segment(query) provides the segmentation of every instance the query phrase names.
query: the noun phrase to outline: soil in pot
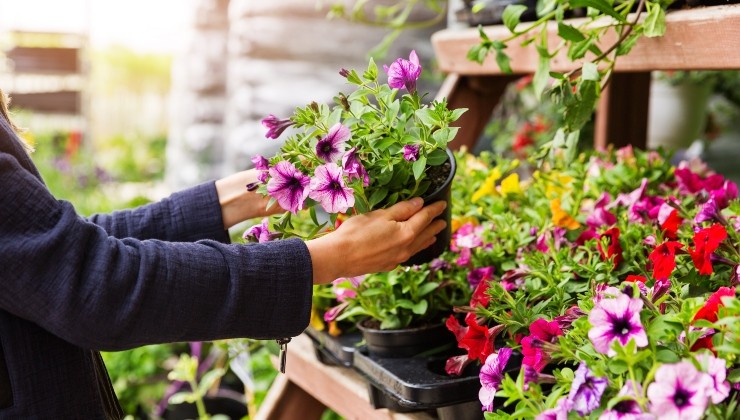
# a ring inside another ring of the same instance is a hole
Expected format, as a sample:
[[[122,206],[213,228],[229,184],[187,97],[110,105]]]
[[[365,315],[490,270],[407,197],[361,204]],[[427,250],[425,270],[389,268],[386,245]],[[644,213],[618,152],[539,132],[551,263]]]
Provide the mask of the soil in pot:
[[[440,165],[427,167],[427,176],[431,184],[427,191],[429,192],[422,196],[425,204],[430,204],[441,200],[446,201],[448,205],[442,214],[437,218],[445,220],[447,224],[446,228],[436,235],[436,241],[429,247],[421,251],[414,255],[402,264],[406,266],[417,265],[425,263],[430,261],[442,254],[448,247],[451,239],[451,187],[456,171],[456,161],[453,153],[448,148],[448,160]]]

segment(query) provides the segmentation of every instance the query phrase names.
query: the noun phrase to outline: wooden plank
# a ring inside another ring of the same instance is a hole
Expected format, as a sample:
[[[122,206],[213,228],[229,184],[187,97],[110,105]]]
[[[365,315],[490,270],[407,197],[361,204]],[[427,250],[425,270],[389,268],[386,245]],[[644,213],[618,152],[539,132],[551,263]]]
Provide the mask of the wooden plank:
[[[80,114],[81,108],[81,93],[78,91],[57,91],[55,92],[17,93],[11,92],[11,108],[17,108],[36,112],[60,114]]]
[[[302,390],[303,394],[298,392],[289,385],[276,382],[272,403],[269,398],[260,410],[257,418],[273,420],[312,419],[317,402],[333,410],[347,419],[378,420],[431,420],[432,417],[424,413],[398,413],[385,409],[375,409],[370,404],[366,381],[354,370],[342,367],[324,365],[316,359],[310,338],[304,335],[293,338],[289,346],[287,367],[284,379]],[[292,418],[281,413],[300,413],[301,415]],[[282,404],[291,409],[281,409]],[[300,407],[305,407],[305,411],[300,411]],[[269,392],[273,395],[273,387]]]
[[[647,145],[647,130],[651,76],[649,72],[641,72],[637,73],[614,73],[608,86],[602,93],[596,114],[594,138],[594,146],[598,149],[602,149],[611,144],[618,148],[631,144],[635,147],[645,149]]]
[[[46,73],[77,74],[81,72],[80,59],[80,48],[34,47],[15,47],[8,51],[6,56],[10,61],[13,72],[18,73]]]
[[[466,146],[469,151],[472,151],[490,118],[494,108],[499,101],[509,83],[517,80],[518,76],[460,76],[456,74],[450,74],[441,87],[437,95],[437,99],[447,98],[449,109],[464,108],[469,109],[453,125],[460,128],[456,137],[448,146],[454,151]]]
[[[641,37],[630,53],[617,59],[616,70],[623,72],[662,70],[689,70],[740,69],[740,4],[669,11],[666,16],[667,28],[664,37],[650,38]],[[459,30],[449,29],[436,32],[432,37],[432,42],[440,69],[445,72],[463,75],[490,75],[502,73],[496,64],[494,57],[489,56],[482,65],[467,59],[466,55],[469,49],[480,42],[477,28]],[[520,74],[535,73],[539,57],[533,45],[523,47],[516,42],[510,42],[506,52],[510,56],[512,71]],[[568,60],[562,51],[551,61],[552,71],[571,71],[576,65]],[[499,25],[483,28],[490,38],[502,40],[512,36],[506,27]],[[551,49],[558,43],[556,22],[550,22],[548,36]],[[616,39],[615,33],[610,31],[603,38],[600,46],[611,45]],[[585,22],[585,19],[574,19],[569,22],[574,25]]]
[[[258,412],[254,417],[255,420],[292,420],[296,419],[309,420],[319,420],[326,409],[326,406],[314,398],[308,393],[293,383],[284,375],[279,375],[272,384],[269,391]]]

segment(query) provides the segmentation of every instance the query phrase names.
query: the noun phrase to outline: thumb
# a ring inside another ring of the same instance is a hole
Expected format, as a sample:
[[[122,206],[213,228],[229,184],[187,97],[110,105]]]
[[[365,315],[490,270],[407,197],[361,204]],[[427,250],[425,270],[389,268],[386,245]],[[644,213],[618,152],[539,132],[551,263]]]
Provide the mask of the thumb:
[[[420,197],[416,197],[407,201],[403,201],[396,204],[387,209],[388,213],[392,220],[399,221],[406,221],[419,211],[423,206],[423,201]]]

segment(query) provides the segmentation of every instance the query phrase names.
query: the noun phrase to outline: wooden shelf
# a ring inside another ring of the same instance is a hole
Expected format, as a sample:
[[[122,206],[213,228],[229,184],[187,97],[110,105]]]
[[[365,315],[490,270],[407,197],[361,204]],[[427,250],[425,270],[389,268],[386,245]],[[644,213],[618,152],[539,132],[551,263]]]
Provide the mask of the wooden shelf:
[[[735,5],[707,7],[670,11],[666,15],[666,32],[664,36],[655,38],[641,37],[630,53],[617,59],[616,70],[622,72],[633,72],[657,70],[690,70],[735,69],[740,68],[740,3]],[[458,30],[449,29],[440,31],[432,35],[432,42],[440,69],[445,72],[463,75],[493,75],[502,73],[490,55],[482,65],[467,59],[466,55],[469,49],[481,41],[476,28]],[[509,43],[506,53],[510,56],[512,70],[518,74],[534,73],[537,67],[538,57],[533,45],[523,46],[516,40]],[[490,26],[483,29],[491,39],[504,40],[512,34],[505,26]],[[552,71],[568,71],[577,66],[560,53],[551,63]],[[557,40],[557,25],[550,21],[548,37],[553,48]],[[616,34],[609,32],[602,39],[602,46],[614,44]],[[576,26],[584,19],[574,19],[569,22]],[[526,27],[527,21],[518,27]]]
[[[602,148],[609,144],[619,147],[630,144],[640,148],[646,148],[651,70],[709,70],[740,69],[740,4],[705,7],[666,12],[666,31],[664,36],[655,38],[641,37],[628,55],[618,57],[614,73],[597,106],[594,135],[594,147]],[[510,42],[506,50],[514,75],[501,73],[493,57],[489,56],[482,65],[467,59],[468,50],[481,42],[477,28],[441,30],[431,37],[440,70],[449,74],[437,97],[446,97],[451,108],[469,108],[457,124],[461,129],[450,147],[457,148],[463,146],[473,149],[506,85],[519,75],[535,73],[539,56],[533,45],[521,46],[523,39]],[[581,65],[568,60],[562,50],[551,62],[551,71],[567,72]],[[512,35],[504,25],[484,27],[489,39],[504,40]],[[558,41],[556,24],[549,21],[548,31],[549,49],[553,52]],[[609,31],[601,39],[601,47],[612,45],[616,39],[615,32]],[[582,19],[573,19],[568,22],[574,25],[586,22]],[[525,21],[521,27],[528,25]]]

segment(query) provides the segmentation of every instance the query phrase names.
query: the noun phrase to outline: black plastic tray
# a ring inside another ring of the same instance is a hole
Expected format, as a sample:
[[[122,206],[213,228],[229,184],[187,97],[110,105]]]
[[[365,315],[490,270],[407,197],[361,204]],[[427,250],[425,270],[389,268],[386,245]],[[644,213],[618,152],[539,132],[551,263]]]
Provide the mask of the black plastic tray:
[[[354,359],[358,344],[362,341],[362,336],[360,332],[356,331],[345,333],[337,337],[332,336],[323,331],[318,331],[311,327],[309,327],[304,331],[312,340],[316,354],[317,359],[321,362],[328,365],[335,365],[347,367],[353,367]]]

